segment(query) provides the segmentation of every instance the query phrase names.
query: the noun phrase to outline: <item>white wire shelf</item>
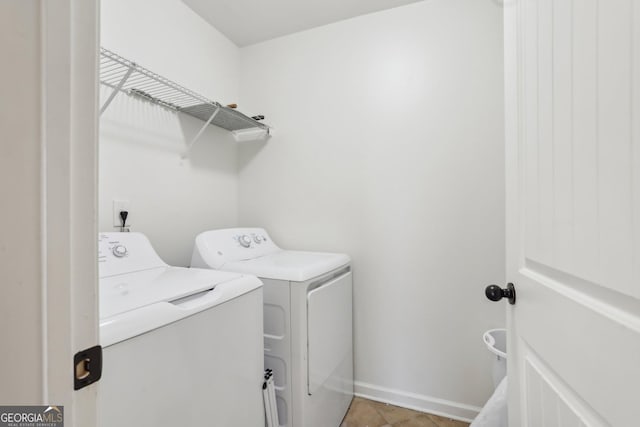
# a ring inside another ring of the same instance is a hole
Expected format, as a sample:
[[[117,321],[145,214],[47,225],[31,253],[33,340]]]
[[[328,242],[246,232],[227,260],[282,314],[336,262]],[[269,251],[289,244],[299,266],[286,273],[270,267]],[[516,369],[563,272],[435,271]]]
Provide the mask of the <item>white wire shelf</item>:
[[[187,114],[205,122],[204,126],[191,142],[189,148],[202,133],[209,124],[217,126],[232,132],[237,140],[246,140],[246,137],[238,138],[242,134],[251,134],[253,139],[263,139],[270,136],[270,127],[253,119],[234,109],[221,105],[147,69],[104,48],[101,48],[100,69],[100,83],[112,89],[111,93],[100,109],[101,114],[105,111],[116,95],[120,92],[133,96],[140,97],[169,109]]]

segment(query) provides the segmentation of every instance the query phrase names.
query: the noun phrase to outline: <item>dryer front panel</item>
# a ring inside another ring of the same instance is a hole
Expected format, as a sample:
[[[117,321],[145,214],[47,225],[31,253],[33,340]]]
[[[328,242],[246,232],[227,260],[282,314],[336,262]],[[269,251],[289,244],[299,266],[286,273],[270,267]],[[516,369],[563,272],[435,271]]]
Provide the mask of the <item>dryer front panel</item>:
[[[307,295],[307,327],[308,349],[308,372],[307,378],[308,394],[312,395],[322,387],[337,390],[341,390],[346,382],[351,387],[352,378],[341,378],[339,367],[344,364],[345,359],[352,357],[352,273],[348,271],[309,291]]]

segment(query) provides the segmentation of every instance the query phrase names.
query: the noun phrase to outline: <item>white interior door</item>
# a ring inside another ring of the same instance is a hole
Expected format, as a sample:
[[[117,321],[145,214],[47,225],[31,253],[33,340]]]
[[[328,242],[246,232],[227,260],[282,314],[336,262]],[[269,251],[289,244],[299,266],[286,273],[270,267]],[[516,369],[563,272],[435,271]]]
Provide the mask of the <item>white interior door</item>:
[[[508,306],[509,347],[508,358],[510,426],[552,427],[557,426],[604,426],[627,427],[640,425],[640,3],[637,0],[514,0],[505,2],[505,38],[507,146],[507,266],[507,278],[516,284],[517,304]]]

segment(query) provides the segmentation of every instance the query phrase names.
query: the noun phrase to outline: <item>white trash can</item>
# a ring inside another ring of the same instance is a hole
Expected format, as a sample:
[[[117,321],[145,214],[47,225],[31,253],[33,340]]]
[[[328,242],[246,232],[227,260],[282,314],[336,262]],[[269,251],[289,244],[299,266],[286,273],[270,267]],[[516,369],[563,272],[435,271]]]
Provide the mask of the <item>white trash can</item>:
[[[483,336],[483,339],[489,351],[496,356],[492,370],[492,374],[494,389],[496,389],[506,374],[506,365],[507,361],[506,346],[506,329],[492,329],[485,332]]]

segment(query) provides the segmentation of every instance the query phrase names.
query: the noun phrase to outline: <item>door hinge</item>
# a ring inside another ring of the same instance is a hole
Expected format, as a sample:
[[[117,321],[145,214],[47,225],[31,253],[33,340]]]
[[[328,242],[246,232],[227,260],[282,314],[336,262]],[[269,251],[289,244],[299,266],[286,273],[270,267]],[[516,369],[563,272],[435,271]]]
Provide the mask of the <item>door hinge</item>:
[[[74,357],[74,390],[78,390],[87,386],[97,381],[101,378],[102,370],[102,347],[98,345],[91,348],[78,352]]]

